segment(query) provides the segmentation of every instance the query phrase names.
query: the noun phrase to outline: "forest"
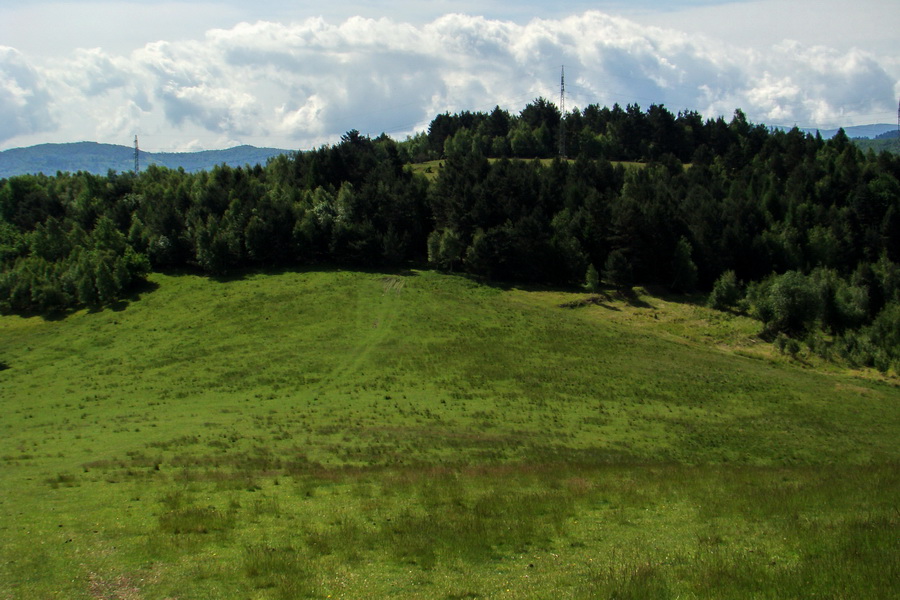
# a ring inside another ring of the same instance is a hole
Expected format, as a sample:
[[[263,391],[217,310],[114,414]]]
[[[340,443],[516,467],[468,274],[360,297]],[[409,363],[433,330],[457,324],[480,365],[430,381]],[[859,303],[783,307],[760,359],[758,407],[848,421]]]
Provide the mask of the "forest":
[[[583,287],[592,292],[607,284],[626,293],[634,285],[664,286],[675,294],[706,293],[713,308],[749,313],[761,321],[761,336],[794,355],[804,345],[821,357],[900,373],[900,155],[860,151],[842,131],[831,139],[751,123],[739,109],[731,118],[704,119],[697,112],[672,113],[663,106],[591,107],[562,114],[554,104],[539,97],[516,115],[504,110],[437,115],[426,131],[402,141],[347,132],[337,144],[274,158],[264,165],[235,168],[222,165],[198,174],[152,166],[139,173],[29,175],[0,180],[0,313],[54,315],[82,307],[101,308],[125,298],[154,270],[193,269],[218,277],[237,270],[316,265],[362,268],[430,267],[495,281]],[[429,173],[416,172],[408,165],[427,161]]]

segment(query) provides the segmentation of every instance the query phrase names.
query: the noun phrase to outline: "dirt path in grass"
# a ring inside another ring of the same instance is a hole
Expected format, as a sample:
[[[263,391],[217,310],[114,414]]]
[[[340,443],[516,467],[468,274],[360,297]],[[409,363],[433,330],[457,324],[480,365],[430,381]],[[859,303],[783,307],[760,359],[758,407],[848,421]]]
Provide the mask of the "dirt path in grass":
[[[372,352],[387,339],[399,308],[398,299],[405,285],[404,281],[401,277],[386,276],[380,279],[372,281],[371,285],[361,286],[353,298],[348,298],[348,302],[355,302],[355,317],[353,323],[347,323],[348,328],[353,328],[353,334],[350,338],[354,344],[335,362],[333,370],[322,379],[321,389],[340,387],[349,379],[357,380],[365,379],[365,375],[359,376],[371,359]]]

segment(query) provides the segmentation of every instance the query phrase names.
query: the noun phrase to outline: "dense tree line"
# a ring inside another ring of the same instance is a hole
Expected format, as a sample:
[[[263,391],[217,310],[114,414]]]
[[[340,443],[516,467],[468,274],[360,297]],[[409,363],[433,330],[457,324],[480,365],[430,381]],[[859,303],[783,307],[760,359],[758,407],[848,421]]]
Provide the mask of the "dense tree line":
[[[705,121],[698,112],[684,111],[674,115],[661,105],[653,105],[645,112],[635,103],[622,108],[617,104],[610,108],[591,104],[583,110],[577,108],[563,116],[554,104],[539,97],[515,116],[498,107],[489,112],[467,112],[439,115],[432,120],[426,133],[420,133],[400,145],[406,162],[421,162],[438,159],[447,154],[446,143],[462,130],[467,130],[476,149],[482,154],[496,158],[552,158],[558,155],[560,132],[564,134],[567,157],[604,158],[611,161],[645,161],[671,155],[683,162],[690,162],[698,148],[705,147],[716,156],[727,156],[730,164],[736,165],[750,153],[757,152],[770,133],[763,125],[751,125],[739,109],[730,123],[721,117]]]
[[[514,116],[505,111],[438,115],[426,132],[399,143],[385,136],[372,139],[351,130],[336,145],[272,159],[266,166],[231,168],[223,165],[201,174],[153,167],[139,174],[24,176],[0,181],[0,310],[47,312],[113,303],[150,270],[185,266],[218,276],[238,268],[321,263],[371,267],[429,262],[435,267],[495,279],[598,286],[601,279],[622,288],[638,283],[664,284],[675,291],[711,290],[710,301],[717,308],[749,311],[762,321],[765,334],[790,353],[802,338],[815,351],[882,368],[900,364],[900,157],[862,152],[841,132],[829,141],[794,130],[784,132],[749,123],[740,110],[730,119],[702,120],[697,113],[672,114],[663,107],[589,108],[561,115],[554,105],[540,98]],[[433,181],[412,173],[406,162],[440,157],[441,167]],[[560,131],[565,131],[570,159],[537,160],[555,155]]]

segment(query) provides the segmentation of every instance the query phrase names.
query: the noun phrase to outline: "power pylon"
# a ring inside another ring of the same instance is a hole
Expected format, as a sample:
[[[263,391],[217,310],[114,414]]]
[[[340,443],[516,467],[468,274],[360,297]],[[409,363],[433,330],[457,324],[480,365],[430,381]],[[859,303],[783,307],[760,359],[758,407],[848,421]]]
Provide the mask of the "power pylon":
[[[565,116],[566,112],[565,105],[565,77],[564,64],[561,70],[560,97],[560,103],[559,105],[561,116],[559,128],[559,154],[560,158],[566,158],[566,139]]]

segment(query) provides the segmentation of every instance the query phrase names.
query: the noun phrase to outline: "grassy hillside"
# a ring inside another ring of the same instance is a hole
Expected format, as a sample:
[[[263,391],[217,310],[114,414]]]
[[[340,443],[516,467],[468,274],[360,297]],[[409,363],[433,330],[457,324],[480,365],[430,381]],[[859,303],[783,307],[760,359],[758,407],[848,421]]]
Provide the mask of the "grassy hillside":
[[[418,163],[412,163],[406,166],[411,172],[425,176],[429,180],[435,180],[439,174],[443,166],[444,160],[434,160]],[[642,167],[647,163],[623,161],[612,161],[612,165],[623,165],[628,168]],[[529,162],[537,160],[545,166],[551,164],[556,159],[517,159],[513,158],[512,160],[521,160]],[[489,162],[494,163],[503,159],[489,158]],[[569,162],[574,162],[574,159],[565,159]],[[690,164],[684,165],[689,168]]]
[[[886,151],[896,154],[900,153],[900,138],[894,137],[895,138],[879,139],[856,139],[852,140],[861,150],[866,151],[872,150],[873,152],[878,153]]]
[[[697,597],[888,597],[900,593],[898,390],[894,385],[789,362],[755,342],[750,321],[649,295],[630,300],[546,290],[501,289],[427,271],[396,274],[314,271],[251,275],[227,281],[158,273],[138,301],[57,321],[0,317],[0,462],[0,598],[256,598]]]

